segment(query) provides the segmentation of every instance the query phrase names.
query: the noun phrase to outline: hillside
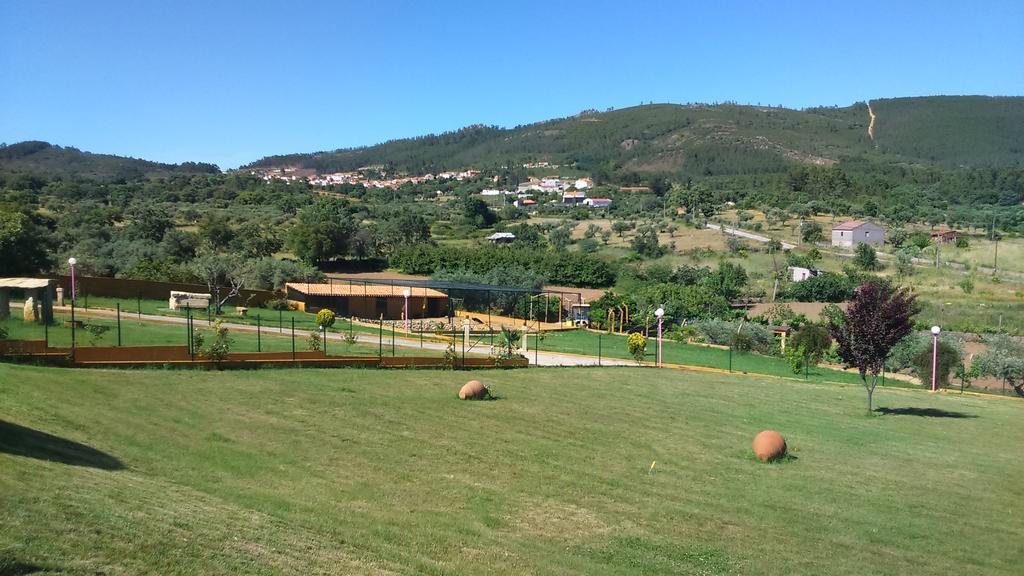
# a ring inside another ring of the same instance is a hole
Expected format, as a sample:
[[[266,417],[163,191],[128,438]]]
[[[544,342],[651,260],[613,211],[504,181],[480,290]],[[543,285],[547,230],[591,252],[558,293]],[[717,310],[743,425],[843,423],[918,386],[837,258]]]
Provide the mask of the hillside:
[[[1020,499],[1019,452],[1012,443],[1024,430],[1021,402],[882,388],[877,395],[880,416],[864,417],[864,391],[856,386],[642,368],[544,369],[474,372],[341,370],[193,371],[180,370],[124,371],[54,369],[0,364],[0,394],[4,401],[0,440],[0,574],[541,574],[590,575],[660,574],[1005,575],[1018,573],[1024,524],[1012,503]],[[785,433],[793,458],[770,466],[751,456],[751,438],[766,427]],[[469,403],[456,400],[457,388],[472,376],[492,386],[498,400]]]
[[[384,164],[398,170],[415,173],[538,160],[577,165],[585,170],[600,167],[642,172],[676,172],[696,176],[782,172],[795,164],[831,165],[847,156],[868,156],[884,162],[951,166],[966,165],[1004,165],[1024,162],[1024,97],[947,96],[875,100],[871,102],[876,118],[873,141],[867,134],[869,117],[867,104],[798,110],[729,104],[713,105],[656,104],[604,112],[590,112],[571,117],[511,128],[472,126],[454,132],[392,141],[372,146],[334,151],[266,157],[248,166],[255,168],[291,167],[309,168],[324,172],[352,170],[368,164]]]
[[[0,146],[0,172],[29,172],[43,176],[96,178],[104,180],[133,179],[147,175],[177,173],[215,173],[220,171],[215,165],[191,162],[180,164],[169,164],[113,155],[84,152],[72,147],[63,147],[40,141],[27,141],[9,145]]]

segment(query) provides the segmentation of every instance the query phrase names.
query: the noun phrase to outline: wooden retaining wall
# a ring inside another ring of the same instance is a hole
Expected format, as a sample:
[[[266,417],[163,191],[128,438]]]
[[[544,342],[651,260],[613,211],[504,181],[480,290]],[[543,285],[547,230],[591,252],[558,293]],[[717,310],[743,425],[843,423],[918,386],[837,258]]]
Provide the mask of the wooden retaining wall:
[[[322,351],[270,352],[253,352],[231,353],[220,363],[199,357],[192,359],[186,346],[163,345],[112,347],[78,347],[73,351],[69,348],[49,348],[43,340],[0,340],[0,355],[23,361],[39,360],[50,364],[77,367],[131,367],[176,366],[227,369],[239,369],[278,366],[283,367],[369,367],[392,368],[446,368],[445,359],[439,356],[428,357],[328,356]],[[526,367],[529,361],[525,358],[499,361],[489,358],[460,358],[455,360],[455,368],[480,369]]]

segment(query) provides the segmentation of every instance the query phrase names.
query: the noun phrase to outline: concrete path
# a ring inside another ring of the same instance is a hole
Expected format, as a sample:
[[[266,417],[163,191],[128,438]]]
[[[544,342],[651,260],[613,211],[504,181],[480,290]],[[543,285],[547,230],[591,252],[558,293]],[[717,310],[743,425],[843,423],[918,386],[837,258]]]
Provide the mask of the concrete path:
[[[717,224],[707,223],[706,227],[710,229],[721,231],[727,234],[752,240],[764,243],[770,242],[770,238],[733,228],[727,227]],[[796,245],[785,242],[781,242],[783,249],[789,250],[797,247]]]

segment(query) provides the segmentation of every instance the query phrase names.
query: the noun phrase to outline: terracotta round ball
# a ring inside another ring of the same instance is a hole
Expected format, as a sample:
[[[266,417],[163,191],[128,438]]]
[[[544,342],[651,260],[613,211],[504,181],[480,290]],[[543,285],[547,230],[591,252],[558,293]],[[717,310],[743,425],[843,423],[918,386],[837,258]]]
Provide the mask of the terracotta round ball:
[[[753,450],[756,457],[763,462],[769,462],[780,458],[785,455],[787,448],[786,441],[780,433],[772,430],[766,430],[757,434],[753,441]]]
[[[462,387],[459,392],[459,398],[462,400],[485,398],[488,389],[478,380],[471,380]]]

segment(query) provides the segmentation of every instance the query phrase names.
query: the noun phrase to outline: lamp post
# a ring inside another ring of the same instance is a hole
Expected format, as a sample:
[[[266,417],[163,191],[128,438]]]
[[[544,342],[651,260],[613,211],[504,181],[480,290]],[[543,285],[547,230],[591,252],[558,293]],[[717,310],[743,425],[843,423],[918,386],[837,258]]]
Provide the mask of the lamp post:
[[[404,301],[404,309],[405,331],[408,332],[410,327],[409,318],[409,300],[411,293],[409,288],[405,288],[403,291]]]
[[[73,303],[76,298],[76,286],[75,267],[77,263],[76,258],[72,257],[68,259],[70,271],[71,281],[71,296]]]
[[[77,260],[73,257],[68,259],[71,276],[71,349],[72,359],[74,361],[76,344],[76,323],[75,314],[76,294],[75,267]]]
[[[658,367],[662,367],[662,338],[663,318],[665,313],[664,308],[660,307],[654,312],[658,320],[658,339],[657,362]]]
[[[937,391],[937,339],[941,330],[939,326],[936,325],[931,328],[931,332],[933,336],[933,351],[932,374],[932,378],[931,391]]]

